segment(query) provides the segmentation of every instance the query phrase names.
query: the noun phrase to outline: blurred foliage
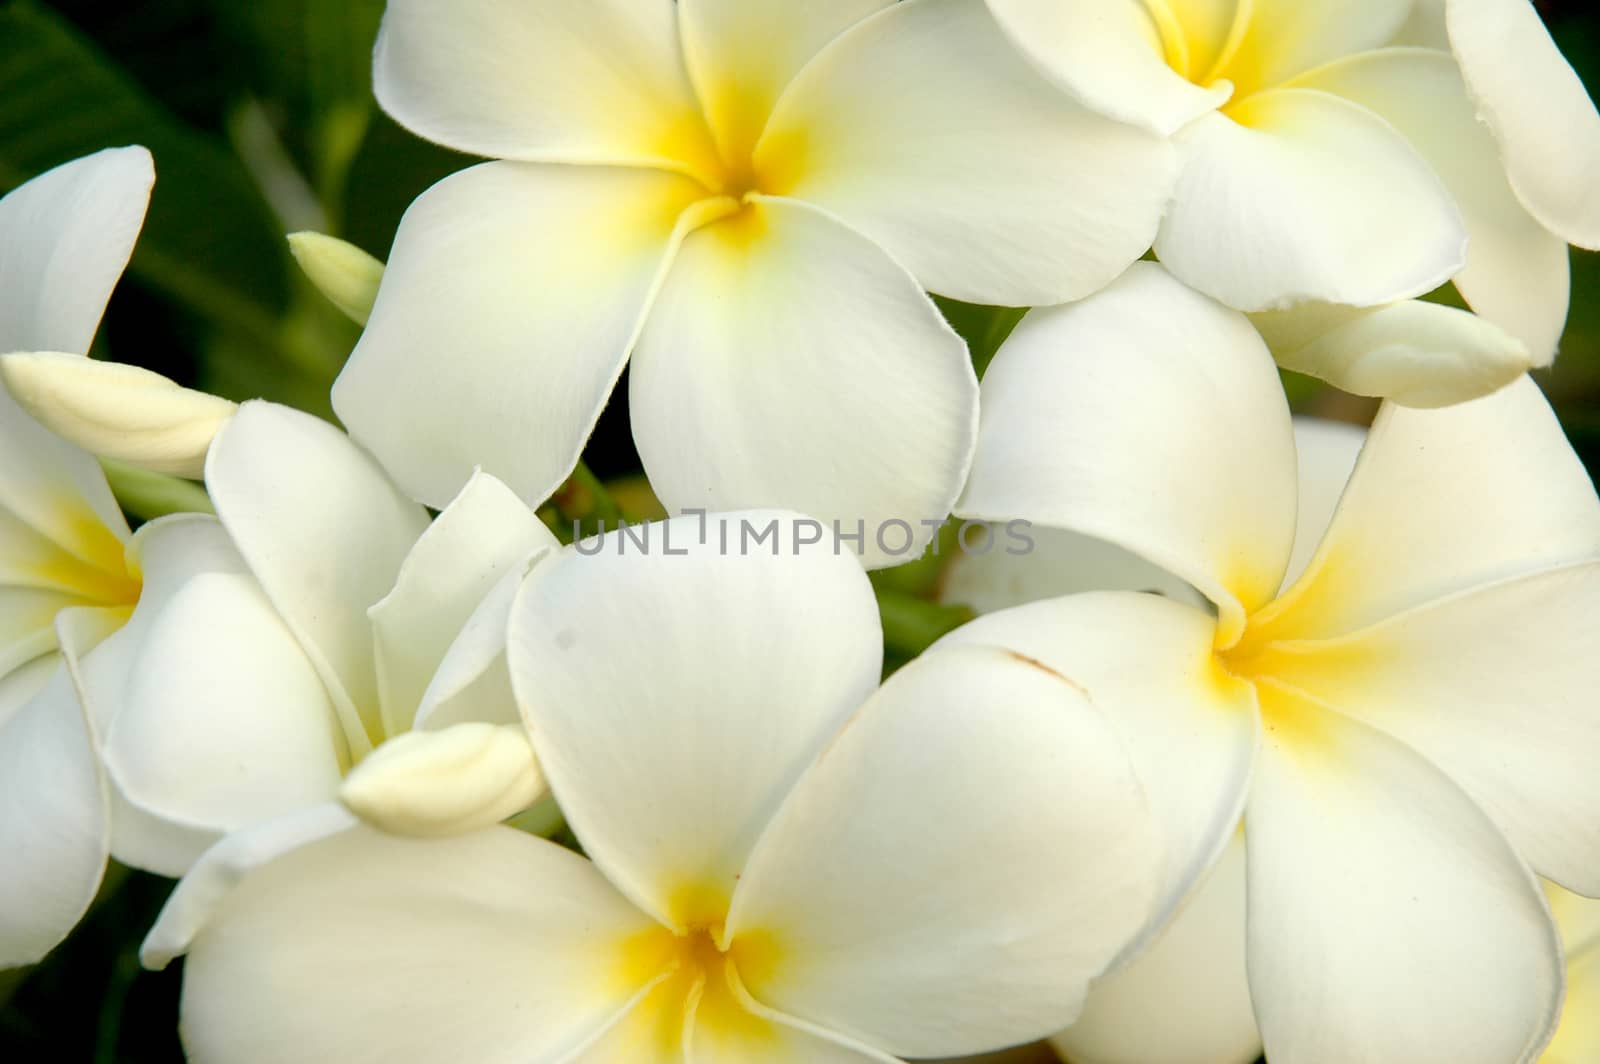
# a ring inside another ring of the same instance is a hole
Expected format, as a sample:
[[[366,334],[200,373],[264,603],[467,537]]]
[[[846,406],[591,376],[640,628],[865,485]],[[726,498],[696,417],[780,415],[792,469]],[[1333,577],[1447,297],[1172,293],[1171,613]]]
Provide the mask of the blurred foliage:
[[[126,279],[112,300],[95,353],[143,365],[235,399],[269,397],[329,416],[328,389],[356,339],[356,329],[309,288],[292,266],[283,236],[306,227],[341,236],[383,258],[406,206],[433,182],[470,161],[406,134],[376,109],[370,90],[370,54],[383,0],[0,0],[0,193],[58,163],[104,147],[140,142],[156,155],[158,180],[147,224]],[[166,897],[165,881],[113,867],[94,910],[73,938],[37,968],[0,974],[0,1061],[168,1064],[182,1060],[175,1027],[180,972],[144,973],[137,964],[137,944]],[[1591,471],[1600,466],[1600,256],[1575,255],[1573,312],[1561,360],[1544,382]],[[893,627],[912,645],[959,619],[926,606],[936,570],[913,566],[876,579]],[[1560,44],[1594,90],[1600,89],[1600,25],[1587,0],[1541,2]],[[981,373],[1022,312],[939,301],[953,327],[969,341]],[[623,387],[602,421],[586,461],[605,479],[637,474]],[[1288,382],[1298,408],[1360,420],[1371,409],[1301,377]],[[652,502],[635,480],[613,492],[623,514],[646,514]],[[611,512],[603,496],[565,499],[585,521]]]

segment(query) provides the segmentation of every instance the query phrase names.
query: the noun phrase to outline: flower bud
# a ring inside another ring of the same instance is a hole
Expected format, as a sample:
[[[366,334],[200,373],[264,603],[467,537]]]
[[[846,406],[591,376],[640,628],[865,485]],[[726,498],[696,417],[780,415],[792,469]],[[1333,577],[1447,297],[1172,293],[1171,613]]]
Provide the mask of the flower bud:
[[[0,356],[0,377],[16,402],[45,427],[95,455],[155,472],[194,479],[202,478],[207,451],[218,430],[236,411],[235,403],[183,387],[159,374],[134,366],[59,353],[16,353]]]
[[[435,837],[460,834],[492,825],[532,806],[547,790],[547,784],[522,726],[469,722],[434,732],[416,730],[387,741],[357,767],[344,782],[340,797],[346,807],[373,826],[392,834],[414,837]]]
[[[292,254],[308,278],[326,298],[342,312],[359,324],[365,325],[371,313],[385,268],[383,263],[354,245],[327,235],[313,232],[298,232],[288,237]]]

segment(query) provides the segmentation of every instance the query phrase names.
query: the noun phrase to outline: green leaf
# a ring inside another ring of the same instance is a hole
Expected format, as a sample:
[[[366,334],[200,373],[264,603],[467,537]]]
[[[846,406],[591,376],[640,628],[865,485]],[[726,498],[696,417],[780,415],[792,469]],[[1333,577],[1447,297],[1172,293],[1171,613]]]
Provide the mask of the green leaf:
[[[981,379],[1000,347],[1026,315],[1028,308],[991,307],[969,304],[935,295],[934,300],[951,326],[968,344],[976,372]]]
[[[277,319],[287,305],[289,265],[283,238],[245,170],[221,145],[184,126],[148,97],[121,69],[57,16],[29,0],[16,0],[0,8],[0,159],[0,190],[7,190],[60,163],[111,146],[141,143],[155,154],[158,179],[146,225],[130,267],[131,275],[269,353],[278,346]]]

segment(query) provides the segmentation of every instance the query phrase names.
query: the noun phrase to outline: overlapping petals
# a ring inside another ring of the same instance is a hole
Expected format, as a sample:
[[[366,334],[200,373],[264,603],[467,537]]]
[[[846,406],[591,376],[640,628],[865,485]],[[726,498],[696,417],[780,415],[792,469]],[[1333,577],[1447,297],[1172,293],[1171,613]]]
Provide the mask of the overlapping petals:
[[[1336,506],[1316,491],[1297,535],[1261,539],[1253,483],[1268,456],[1254,450],[1230,460],[1234,441],[1222,430],[1177,462],[1157,442],[1171,431],[1139,439],[1122,428],[1126,408],[1108,398],[1149,388],[1157,365],[1184,375],[1194,348],[1225,359],[1238,386],[1231,392],[1188,386],[1189,424],[1234,408],[1246,427],[1276,422],[1285,413],[1258,343],[1240,343],[1231,332],[1243,319],[1194,317],[1194,295],[1146,268],[1143,289],[1114,291],[1042,317],[998,355],[985,384],[985,431],[969,496],[994,520],[1031,516],[1110,537],[1182,572],[1200,590],[1229,587],[1241,570],[1237,559],[1200,550],[1208,542],[1235,542],[1260,553],[1243,571],[1284,573],[1304,569],[1283,593],[1218,598],[1221,615],[1194,642],[1222,685],[1240,684],[1246,708],[1233,714],[1262,722],[1262,749],[1249,782],[1249,978],[1269,1055],[1295,1060],[1419,1057],[1444,1044],[1453,1059],[1530,1059],[1552,1035],[1562,983],[1547,914],[1528,867],[1592,893],[1600,805],[1580,766],[1600,746],[1600,723],[1591,696],[1600,502],[1538,389],[1525,378],[1484,399],[1442,410],[1384,407]],[[1144,685],[1206,673],[1179,647],[1151,648],[1148,625],[1124,624],[1131,600],[1117,595],[1079,595],[987,616],[971,628],[996,643],[1056,661],[1118,630],[1129,662],[1116,677],[1083,673],[1090,695],[1140,728],[1150,700],[1128,698],[1127,675]],[[1120,441],[1124,482],[1112,493],[1102,483],[1062,475],[1060,422],[1050,416],[1068,410],[1075,439]],[[1144,766],[1158,811],[1182,793],[1188,809],[1198,804],[1190,790],[1206,772]],[[1162,700],[1171,728],[1216,726],[1217,709],[1195,689]],[[1122,354],[1127,339],[1162,336],[1133,322],[1178,319],[1192,334],[1168,345],[1135,343],[1136,356],[1107,360],[1083,340],[1096,337]],[[1114,531],[1127,500],[1206,500],[1173,507],[1182,520],[1147,521],[1130,536]],[[1348,467],[1348,441],[1310,439],[1307,476]],[[1427,1009],[1389,980],[1392,972],[1437,972],[1438,990]],[[1045,350],[1056,355],[1051,390],[1017,388],[1007,365],[1045,364]],[[1226,808],[1239,785],[1219,750],[1204,755],[1225,786],[1198,808]],[[985,450],[1016,457],[1004,469],[985,465]],[[1051,631],[1054,618],[1076,616],[1071,628]]]
[[[362,829],[326,838],[245,873],[194,936],[185,991],[185,1032],[191,1051],[229,1061],[340,1054],[356,1059],[429,1059],[446,1046],[484,1060],[892,1061],[890,1054],[969,1052],[1040,1036],[1070,1019],[1087,985],[1146,917],[1155,852],[1144,803],[1116,736],[1072,683],[1040,664],[991,647],[954,647],[909,666],[875,694],[879,645],[869,585],[855,559],[829,552],[723,554],[693,519],[646,526],[661,557],[643,554],[619,533],[534,564],[511,611],[510,664],[519,701],[551,783],[593,863],[503,828],[435,842],[391,840]],[[423,976],[446,954],[455,968],[447,991]],[[1025,809],[1028,831],[992,831]],[[796,515],[738,514],[757,523]]]
[[[643,6],[475,1],[448,9],[412,2],[390,4],[376,58],[378,97],[401,122],[452,147],[505,159],[454,176],[424,195],[404,219],[367,331],[334,391],[338,413],[416,499],[442,507],[480,464],[531,504],[545,499],[568,475],[635,345],[640,361],[630,389],[639,446],[661,498],[671,510],[779,505],[871,526],[888,515],[916,526],[943,518],[967,471],[976,396],[955,340],[921,290],[979,302],[1021,305],[1080,297],[1105,284],[1148,247],[1173,182],[1173,150],[1160,138],[1091,113],[1061,94],[1017,55],[979,0],[835,0],[809,5],[654,2]],[[856,409],[870,395],[885,418]]]

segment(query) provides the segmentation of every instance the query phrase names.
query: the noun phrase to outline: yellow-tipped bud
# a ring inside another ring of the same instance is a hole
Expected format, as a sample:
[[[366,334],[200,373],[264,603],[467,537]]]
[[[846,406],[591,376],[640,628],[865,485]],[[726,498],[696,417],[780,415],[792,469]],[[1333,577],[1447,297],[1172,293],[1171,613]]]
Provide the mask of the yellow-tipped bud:
[[[159,374],[134,366],[57,353],[16,353],[0,356],[0,377],[16,402],[45,427],[95,455],[153,472],[195,479],[203,477],[206,454],[218,430],[236,411],[235,403],[183,387]]]
[[[373,308],[385,267],[382,262],[354,245],[327,235],[313,232],[298,232],[288,236],[292,254],[307,277],[328,300],[358,324],[365,325]]]
[[[340,797],[346,807],[371,825],[392,834],[413,837],[439,837],[467,832],[495,824],[529,808],[545,794],[548,786],[522,726],[467,722],[437,732],[416,731],[390,739],[365,759],[345,780]]]

